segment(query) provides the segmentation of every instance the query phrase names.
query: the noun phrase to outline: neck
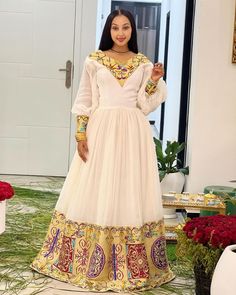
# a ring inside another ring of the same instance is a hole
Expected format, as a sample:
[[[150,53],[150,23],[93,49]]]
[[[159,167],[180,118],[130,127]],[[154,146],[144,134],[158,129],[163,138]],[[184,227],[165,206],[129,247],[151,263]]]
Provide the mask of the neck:
[[[118,52],[125,52],[129,51],[128,45],[127,44],[123,46],[119,46],[115,44],[112,46],[112,49]]]

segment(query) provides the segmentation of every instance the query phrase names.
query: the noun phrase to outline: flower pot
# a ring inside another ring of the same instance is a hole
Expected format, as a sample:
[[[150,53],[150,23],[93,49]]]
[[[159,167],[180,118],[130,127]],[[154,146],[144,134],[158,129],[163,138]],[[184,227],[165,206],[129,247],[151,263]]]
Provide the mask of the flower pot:
[[[236,261],[236,245],[231,245],[227,247],[226,247],[219,260],[214,271],[212,279],[211,290],[211,295],[235,295],[236,293],[236,281],[235,277]]]
[[[0,201],[0,234],[2,234],[5,230],[5,223],[6,207],[6,201]]]
[[[173,191],[177,193],[181,193],[183,190],[184,185],[185,181],[185,176],[184,174],[180,172],[175,172],[177,173],[170,173],[165,175],[165,176],[161,182],[161,186],[162,194],[168,193],[171,191]],[[176,218],[176,209],[174,208],[171,209],[163,208],[164,218]]]
[[[205,270],[204,266],[200,264],[194,266],[195,285],[195,294],[198,295],[208,295],[212,294],[210,292],[211,280],[212,274],[206,273]]]

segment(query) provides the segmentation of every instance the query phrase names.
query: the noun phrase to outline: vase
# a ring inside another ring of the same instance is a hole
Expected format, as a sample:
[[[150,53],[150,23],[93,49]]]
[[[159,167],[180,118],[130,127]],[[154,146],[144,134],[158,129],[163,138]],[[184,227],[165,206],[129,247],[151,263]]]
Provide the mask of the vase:
[[[195,294],[198,295],[208,295],[212,294],[210,292],[211,283],[212,273],[207,273],[205,272],[205,268],[202,264],[198,264],[194,266],[195,285]],[[227,295],[225,294],[220,294],[223,295]]]
[[[236,260],[236,245],[231,245],[227,247],[226,247],[219,259],[214,271],[212,279],[211,290],[211,295],[235,295],[236,293],[236,280],[235,276]]]
[[[0,201],[0,234],[2,234],[5,230],[5,223],[6,207],[6,201]]]
[[[172,173],[166,174],[161,182],[161,186],[162,194],[165,194],[171,192],[181,193],[183,190],[184,185],[185,181],[185,176],[184,174],[180,172],[175,172],[177,173]],[[164,217],[165,218],[176,218],[176,209],[174,208],[169,209],[165,208],[163,209]]]

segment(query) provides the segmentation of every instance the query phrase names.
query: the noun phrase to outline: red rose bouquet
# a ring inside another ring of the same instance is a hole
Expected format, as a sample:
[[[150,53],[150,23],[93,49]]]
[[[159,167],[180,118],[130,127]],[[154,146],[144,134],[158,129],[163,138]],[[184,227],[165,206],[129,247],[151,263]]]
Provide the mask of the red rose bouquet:
[[[0,202],[5,200],[8,199],[12,198],[14,195],[14,190],[10,184],[9,183],[0,181]]]
[[[186,259],[190,261],[194,267],[200,265],[204,268],[206,273],[212,274],[221,254],[225,248],[229,245],[236,244],[236,215],[217,215],[213,216],[207,216],[194,218],[186,222],[186,223],[182,228],[177,230],[178,237],[177,250],[177,256]]]

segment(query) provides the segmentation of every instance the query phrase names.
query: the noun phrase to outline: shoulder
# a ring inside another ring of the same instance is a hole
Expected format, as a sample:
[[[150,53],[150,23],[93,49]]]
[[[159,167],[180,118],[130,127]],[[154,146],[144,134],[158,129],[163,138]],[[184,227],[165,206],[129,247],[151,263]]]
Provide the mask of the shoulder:
[[[104,57],[105,57],[105,53],[104,52],[100,50],[98,50],[91,52],[87,57],[87,59],[91,61],[96,60],[98,60]]]
[[[105,55],[101,52],[103,51],[98,50],[93,52],[92,52],[87,55],[84,61],[84,66],[88,72],[89,72],[93,73],[96,69],[96,63],[93,62],[96,61],[97,61],[103,57],[101,56],[103,56]]]
[[[136,60],[137,59],[141,62],[139,63],[146,64],[150,64],[151,62],[148,58],[148,57],[143,54],[144,53],[138,52],[136,56]]]

